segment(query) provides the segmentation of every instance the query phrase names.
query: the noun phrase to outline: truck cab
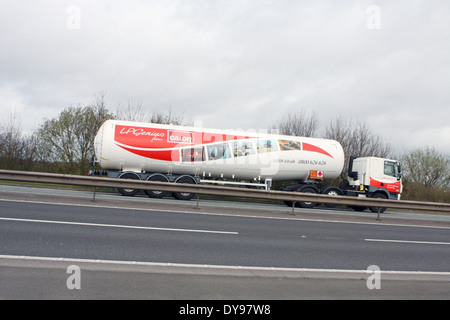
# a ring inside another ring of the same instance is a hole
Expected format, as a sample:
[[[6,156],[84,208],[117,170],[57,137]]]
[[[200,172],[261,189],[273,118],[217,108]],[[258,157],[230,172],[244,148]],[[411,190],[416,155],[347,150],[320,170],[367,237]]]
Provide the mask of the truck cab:
[[[364,157],[350,156],[348,173],[349,189],[349,193],[353,191],[358,196],[364,196],[374,198],[380,198],[400,200],[400,195],[402,191],[401,170],[399,162],[395,160],[375,157]]]

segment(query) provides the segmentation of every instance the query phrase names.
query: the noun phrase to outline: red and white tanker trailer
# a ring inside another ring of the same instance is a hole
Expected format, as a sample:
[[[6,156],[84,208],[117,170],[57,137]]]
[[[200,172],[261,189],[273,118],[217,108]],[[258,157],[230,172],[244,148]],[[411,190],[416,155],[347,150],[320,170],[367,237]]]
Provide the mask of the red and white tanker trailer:
[[[99,163],[101,170],[91,170],[89,174],[106,176],[112,178],[199,184],[200,183],[212,183],[264,187],[269,190],[273,181],[294,181],[298,183],[282,187],[282,190],[300,192],[399,199],[402,188],[399,163],[395,160],[372,157],[350,157],[348,181],[344,187],[324,186],[323,180],[335,179],[341,175],[344,165],[344,152],[339,142],[333,140],[290,136],[253,132],[233,131],[180,126],[108,120],[101,126],[95,139],[95,156],[92,164]],[[188,193],[173,193],[175,199],[190,200],[195,195]],[[164,197],[167,193],[158,191],[146,191],[148,196],[158,198]],[[137,194],[139,190],[120,189],[121,194],[131,196]],[[299,203],[303,207],[313,207],[312,203]]]

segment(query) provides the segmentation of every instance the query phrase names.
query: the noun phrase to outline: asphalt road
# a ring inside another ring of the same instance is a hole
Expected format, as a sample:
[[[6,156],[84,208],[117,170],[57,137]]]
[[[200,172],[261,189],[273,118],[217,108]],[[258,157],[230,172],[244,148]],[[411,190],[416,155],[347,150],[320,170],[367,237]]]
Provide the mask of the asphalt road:
[[[235,299],[384,298],[388,299],[405,298],[450,299],[450,235],[448,216],[429,216],[428,221],[418,214],[416,219],[399,218],[400,212],[381,221],[347,212],[319,211],[315,214],[299,212],[293,217],[284,209],[271,207],[264,211],[259,205],[228,202],[228,207],[221,202],[215,208],[203,202],[197,211],[192,200],[189,204],[161,200],[156,202],[151,199],[134,199],[98,194],[96,203],[91,202],[88,194],[45,189],[42,193],[35,190],[22,188],[20,193],[4,187],[0,192],[0,298],[69,298],[218,299]],[[68,290],[65,282],[70,275],[65,271],[69,265],[81,266],[83,286],[81,290]],[[381,289],[368,290],[366,279],[372,274],[367,272],[368,266],[378,266],[381,271]]]

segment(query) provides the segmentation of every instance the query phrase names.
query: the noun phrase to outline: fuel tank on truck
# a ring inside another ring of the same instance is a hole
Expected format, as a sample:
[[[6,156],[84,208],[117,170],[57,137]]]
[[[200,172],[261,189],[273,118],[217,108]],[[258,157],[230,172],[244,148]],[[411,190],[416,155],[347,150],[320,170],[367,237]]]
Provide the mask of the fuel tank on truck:
[[[344,163],[344,153],[341,145],[336,141],[332,140],[289,136],[252,132],[211,129],[192,127],[108,120],[101,127],[95,139],[96,159],[103,169],[125,171],[172,174],[185,174],[207,178],[218,178],[242,180],[307,180],[311,170],[317,170],[326,179],[334,179],[341,174]]]

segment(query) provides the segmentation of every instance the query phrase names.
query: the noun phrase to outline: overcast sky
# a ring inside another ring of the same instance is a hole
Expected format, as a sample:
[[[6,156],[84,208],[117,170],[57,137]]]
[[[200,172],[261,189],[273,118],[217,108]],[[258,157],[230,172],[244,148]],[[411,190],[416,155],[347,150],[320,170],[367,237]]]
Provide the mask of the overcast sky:
[[[338,116],[364,121],[395,148],[406,149],[428,145],[450,154],[450,0],[363,1],[239,0],[84,1],[0,0],[0,107],[4,114],[12,110],[21,116],[23,130],[35,130],[45,118],[54,118],[63,108],[90,103],[101,92],[106,92],[106,104],[113,111],[130,100],[140,101],[147,111],[172,109],[173,113],[186,115],[194,121],[202,121],[204,127],[260,130],[268,127],[288,112],[316,111],[323,126]]]

